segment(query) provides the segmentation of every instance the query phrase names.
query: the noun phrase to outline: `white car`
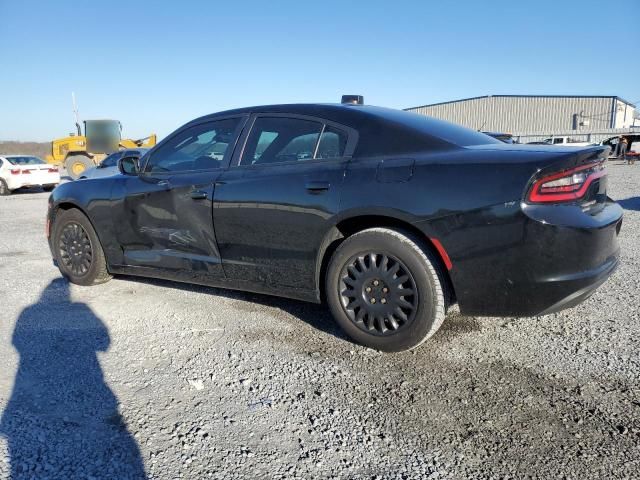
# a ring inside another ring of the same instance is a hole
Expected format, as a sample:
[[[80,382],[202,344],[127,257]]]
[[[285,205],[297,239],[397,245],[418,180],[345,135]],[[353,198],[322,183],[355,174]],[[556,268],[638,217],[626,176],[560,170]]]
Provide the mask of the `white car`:
[[[0,157],[0,195],[10,195],[12,191],[25,187],[31,187],[40,186],[46,191],[52,191],[60,182],[60,175],[58,167],[48,164],[38,157],[26,155],[6,155]]]

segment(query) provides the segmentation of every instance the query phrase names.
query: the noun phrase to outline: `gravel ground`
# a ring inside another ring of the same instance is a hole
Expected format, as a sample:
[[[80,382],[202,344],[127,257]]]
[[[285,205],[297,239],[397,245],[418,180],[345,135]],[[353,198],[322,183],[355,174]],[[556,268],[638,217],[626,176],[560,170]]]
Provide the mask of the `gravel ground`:
[[[23,192],[0,200],[0,478],[261,478],[576,478],[638,478],[640,474],[640,300],[639,293],[640,166],[610,165],[610,194],[624,205],[621,268],[588,300],[576,308],[545,317],[517,319],[471,318],[451,312],[438,334],[415,352],[385,355],[351,344],[338,330],[323,307],[264,296],[126,277],[90,288],[67,285],[52,265],[43,233],[47,193]]]

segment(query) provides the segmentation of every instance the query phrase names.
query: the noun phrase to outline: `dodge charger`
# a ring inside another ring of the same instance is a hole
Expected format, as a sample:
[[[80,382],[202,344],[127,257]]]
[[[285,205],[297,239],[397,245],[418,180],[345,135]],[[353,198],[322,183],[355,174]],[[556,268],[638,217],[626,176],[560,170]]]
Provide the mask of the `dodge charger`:
[[[354,341],[382,351],[402,351],[418,346],[439,329],[451,305],[457,303],[462,314],[511,317],[543,315],[579,304],[604,282],[617,266],[622,209],[607,196],[606,147],[548,147],[506,144],[484,134],[432,118],[398,110],[364,105],[358,97],[339,104],[296,104],[244,108],[203,116],[184,125],[140,158],[123,156],[119,161],[120,175],[68,183],[56,187],[49,200],[47,234],[52,255],[63,276],[80,285],[98,285],[118,274],[135,275],[256,292],[327,304],[337,323]]]

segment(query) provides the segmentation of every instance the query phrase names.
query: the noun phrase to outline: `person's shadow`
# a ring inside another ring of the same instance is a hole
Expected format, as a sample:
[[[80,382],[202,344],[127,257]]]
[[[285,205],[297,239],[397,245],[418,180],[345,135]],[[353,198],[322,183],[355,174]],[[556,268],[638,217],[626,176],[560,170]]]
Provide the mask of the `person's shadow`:
[[[630,197],[630,198],[619,200],[617,200],[617,203],[621,205],[623,209],[629,210],[640,211],[640,197]]]
[[[107,328],[86,304],[71,302],[68,283],[62,278],[51,282],[43,292],[38,302],[24,309],[17,320],[12,340],[21,357],[11,397],[0,419],[0,435],[6,436],[10,458],[11,478],[15,480],[25,478],[87,478],[132,479],[147,478],[137,443],[129,432],[118,410],[118,399],[105,383],[96,351],[107,351],[110,341]]]

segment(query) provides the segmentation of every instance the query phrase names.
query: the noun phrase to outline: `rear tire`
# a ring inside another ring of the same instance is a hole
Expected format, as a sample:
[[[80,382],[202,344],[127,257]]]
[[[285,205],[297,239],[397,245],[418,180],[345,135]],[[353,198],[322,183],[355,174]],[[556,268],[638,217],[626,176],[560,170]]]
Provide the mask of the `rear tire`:
[[[53,227],[52,244],[56,261],[62,275],[71,282],[79,285],[88,286],[107,282],[112,278],[107,269],[104,253],[96,233],[88,219],[82,212],[76,209],[62,210],[56,215]]]
[[[12,192],[8,187],[7,183],[2,179],[0,179],[0,196],[6,196],[11,195]]]
[[[73,180],[77,180],[81,175],[84,171],[95,166],[94,162],[88,157],[83,155],[71,155],[66,158],[65,163],[65,167],[68,176],[70,176]]]
[[[50,192],[54,190],[57,185],[46,185],[42,187],[44,192]]]
[[[444,321],[446,312],[447,286],[439,263],[425,247],[422,241],[411,233],[390,228],[371,228],[357,233],[348,238],[340,245],[331,258],[326,279],[326,293],[329,306],[337,322],[352,339],[368,347],[383,351],[394,352],[409,350],[419,346],[436,332]]]

